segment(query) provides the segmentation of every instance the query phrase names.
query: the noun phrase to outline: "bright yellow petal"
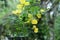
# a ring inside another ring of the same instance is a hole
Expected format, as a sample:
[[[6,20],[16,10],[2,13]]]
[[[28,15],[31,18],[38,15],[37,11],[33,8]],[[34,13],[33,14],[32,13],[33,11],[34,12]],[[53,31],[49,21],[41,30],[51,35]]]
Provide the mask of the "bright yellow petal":
[[[18,4],[17,7],[18,9],[22,9],[23,7],[23,5],[22,4]]]
[[[36,24],[35,26],[34,24],[32,29],[35,29],[36,28]]]
[[[17,14],[17,12],[16,11],[12,11],[13,14]]]
[[[34,31],[34,33],[38,33],[38,28],[35,28]]]
[[[20,3],[23,4],[27,1],[25,0],[20,0]]]
[[[26,6],[31,4],[29,2],[25,2],[24,6],[25,4]]]
[[[17,13],[21,13],[23,11],[21,10],[16,10]]]
[[[40,12],[45,12],[45,10],[43,9],[41,9]]]
[[[14,14],[19,14],[23,11],[21,10],[16,10],[11,12]]]
[[[41,18],[41,14],[38,13],[37,16],[39,18]]]
[[[33,24],[37,24],[39,22],[35,19],[34,19],[30,22]]]

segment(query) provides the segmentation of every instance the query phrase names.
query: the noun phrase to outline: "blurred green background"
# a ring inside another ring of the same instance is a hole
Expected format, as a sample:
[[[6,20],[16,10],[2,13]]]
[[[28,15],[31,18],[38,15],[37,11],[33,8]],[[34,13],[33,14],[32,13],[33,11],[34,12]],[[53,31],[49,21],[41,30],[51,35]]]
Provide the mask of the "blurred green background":
[[[5,6],[5,2],[0,0],[0,24],[4,23],[3,22],[2,19],[3,19],[6,17],[10,14],[10,15],[12,10],[16,9],[16,6],[18,4],[18,0],[7,0],[7,6]],[[55,19],[55,24],[54,27],[55,27],[55,40],[60,40],[60,6],[59,7],[58,10],[59,10],[59,12],[57,14]],[[47,35],[49,35],[47,34]],[[60,4],[59,4],[60,5]]]

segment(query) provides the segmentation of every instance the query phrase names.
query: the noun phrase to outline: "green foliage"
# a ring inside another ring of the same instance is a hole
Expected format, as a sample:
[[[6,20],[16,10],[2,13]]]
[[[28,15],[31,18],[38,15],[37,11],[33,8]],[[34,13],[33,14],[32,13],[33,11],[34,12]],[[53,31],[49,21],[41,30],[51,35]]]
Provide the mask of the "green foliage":
[[[55,40],[60,40],[60,20],[59,16],[57,16],[55,22]]]
[[[10,37],[12,35],[15,37],[15,36],[20,36],[21,37],[21,36],[24,36],[24,37],[29,36],[30,38],[34,37],[35,38],[41,39],[41,40],[44,39],[44,36],[47,36],[47,34],[49,34],[49,30],[48,30],[49,28],[48,28],[48,25],[46,24],[46,17],[45,14],[43,14],[44,12],[43,11],[45,10],[41,8],[40,8],[40,6],[36,4],[40,4],[39,2],[41,1],[38,1],[36,2],[36,0],[33,1],[31,0],[29,2],[31,3],[29,6],[24,6],[24,9],[23,12],[20,14],[15,15],[15,14],[11,14],[12,13],[12,10],[15,10],[17,8],[15,7],[16,5],[14,5],[15,3],[12,2],[12,1],[9,0],[8,3],[9,4],[8,7],[6,7],[1,10],[2,12],[0,12],[0,13],[3,13],[3,14],[1,15],[0,19],[3,19],[1,20],[2,22],[0,22],[2,24],[4,25],[5,28],[5,33],[6,33],[6,35],[9,35]],[[34,24],[31,23],[31,22],[33,19],[39,20],[37,21],[39,23],[35,24],[37,27],[38,29],[37,31],[39,31],[36,33],[34,32],[34,29],[32,29],[32,28]],[[24,23],[27,22],[27,21],[29,18],[28,18],[28,15],[30,13],[33,17],[32,17],[32,20],[30,20],[30,23]],[[41,18],[39,18],[36,16],[38,13],[41,14]],[[43,11],[40,11],[42,9]],[[17,3],[16,3],[17,4]],[[14,5],[14,6],[13,5]],[[3,12],[4,12],[4,13]],[[9,13],[9,14],[8,13]],[[8,15],[7,14],[8,14]],[[36,36],[35,36],[36,35]],[[41,37],[42,37],[42,38]]]
[[[29,36],[29,37],[34,39],[34,38],[38,38],[38,39],[45,39],[46,40],[49,37],[49,27],[46,22],[47,22],[47,19],[45,15],[47,13],[39,11],[42,9],[45,11],[47,10],[40,7],[41,5],[39,6],[40,3],[41,1],[37,0],[37,3],[36,0],[33,1],[33,0],[26,0],[31,3],[29,6],[24,6],[24,9],[21,14],[15,15],[15,14],[12,14],[12,10],[18,9],[16,7],[17,4],[19,4],[19,1],[17,0],[14,1],[14,0],[7,0],[8,2],[7,3],[8,3],[8,7],[6,7],[4,6],[4,2],[2,2],[0,1],[0,24],[3,24],[4,27],[5,27],[5,31],[7,35],[10,35],[10,36],[13,35],[13,36],[19,36],[22,37],[23,36],[23,37]],[[27,22],[28,19],[30,19],[28,17],[29,12],[31,14],[33,15],[33,18],[32,19],[37,19],[38,20],[38,23],[36,25],[39,31],[38,31],[38,33],[34,33],[34,30],[32,28],[34,24],[31,23],[31,20],[30,23],[24,23]],[[55,26],[56,26],[55,31],[56,31],[56,40],[59,40],[60,39],[60,35],[59,35],[59,27],[57,27],[57,25],[60,26],[59,23],[60,23],[59,20],[56,21],[56,25]],[[41,18],[38,19],[36,15],[39,13],[41,14]],[[33,38],[33,37],[35,37]],[[3,6],[2,5],[3,5]],[[59,19],[59,18],[58,18]],[[58,23],[58,24],[57,23]],[[42,37],[42,38],[41,38]],[[46,37],[47,37],[47,38]]]

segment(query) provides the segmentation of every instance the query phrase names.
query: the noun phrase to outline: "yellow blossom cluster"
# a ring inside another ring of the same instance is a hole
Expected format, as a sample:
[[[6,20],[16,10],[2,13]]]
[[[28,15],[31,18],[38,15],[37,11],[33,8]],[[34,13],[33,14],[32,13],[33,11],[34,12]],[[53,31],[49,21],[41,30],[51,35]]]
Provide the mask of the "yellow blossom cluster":
[[[28,2],[25,1],[27,0],[20,0],[20,3],[27,6],[28,5],[30,5],[30,3]]]
[[[33,14],[29,13],[28,14],[28,19],[27,23],[31,23],[33,26],[33,28],[32,28],[34,31],[34,33],[38,33],[38,27],[36,27],[36,24],[38,24],[38,20],[35,18],[34,18]],[[42,13],[37,13],[36,15],[38,19],[42,17],[41,14]]]
[[[14,14],[18,14],[22,12],[22,10],[16,10],[11,12]]]
[[[30,5],[30,2],[28,2],[25,0],[19,0],[20,2],[17,6],[16,8],[18,8],[14,11],[11,12],[14,14],[20,14],[24,8],[24,6]]]
[[[32,22],[30,23],[33,24],[33,28],[32,28],[34,32],[34,33],[38,33],[38,27],[36,27],[36,24],[38,24],[38,20],[37,19],[33,19],[33,15],[29,13],[28,14],[28,18],[29,18],[27,22],[28,23]],[[41,14],[39,13],[36,14],[37,18],[41,18]]]
[[[33,25],[34,33],[38,33],[38,27],[37,29],[36,25]]]
[[[30,2],[28,2],[25,0],[19,0],[20,3],[18,4],[16,8],[18,9],[14,11],[11,12],[14,14],[20,14],[24,9],[24,7],[30,5]],[[38,24],[38,20],[35,18],[33,20],[33,15],[30,13],[28,13],[28,18],[26,22],[27,23],[31,23],[33,26],[32,30],[33,28],[34,32],[34,33],[38,33],[38,27],[35,25]],[[40,10],[41,13],[37,13],[36,16],[38,19],[42,17],[41,14],[43,12],[45,12],[45,10],[43,9]]]
[[[34,33],[38,33],[38,27],[37,29],[36,25],[33,25]],[[39,22],[35,19],[34,19],[30,22],[33,24],[37,24]]]

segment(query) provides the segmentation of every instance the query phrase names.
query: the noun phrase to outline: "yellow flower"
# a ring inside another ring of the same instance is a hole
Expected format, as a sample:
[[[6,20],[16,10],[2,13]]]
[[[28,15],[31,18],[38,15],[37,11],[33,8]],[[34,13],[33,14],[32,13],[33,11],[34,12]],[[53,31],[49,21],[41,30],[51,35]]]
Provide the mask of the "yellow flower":
[[[13,14],[16,14],[16,11],[12,11]]]
[[[33,16],[33,15],[29,13],[28,16],[28,18],[32,18]]]
[[[20,3],[23,4],[27,1],[25,0],[20,0]]]
[[[35,26],[34,24],[32,29],[35,29],[36,28],[36,24]]]
[[[39,22],[35,19],[34,19],[30,22],[33,24],[37,24]]]
[[[17,7],[19,9],[20,9],[24,6],[22,4],[18,4]]]
[[[11,12],[14,14],[19,14],[23,11],[19,10],[16,10]]]
[[[24,6],[25,4],[26,6],[31,4],[29,2],[25,2]]]
[[[45,10],[43,9],[41,9],[40,12],[45,12]]]
[[[38,13],[37,16],[39,18],[41,18],[41,14]]]
[[[21,13],[23,11],[21,10],[16,10],[17,13]]]
[[[38,33],[38,28],[35,28],[34,31],[36,33]]]

